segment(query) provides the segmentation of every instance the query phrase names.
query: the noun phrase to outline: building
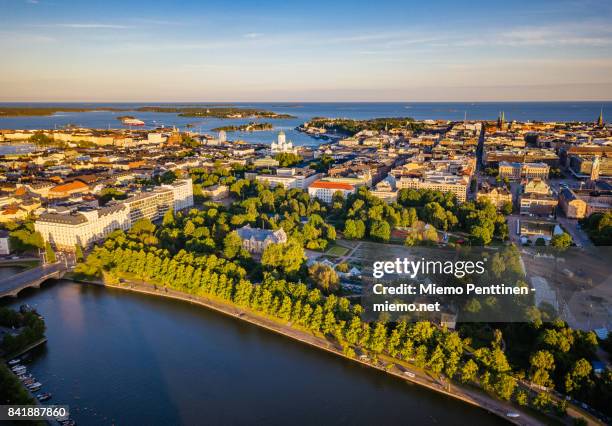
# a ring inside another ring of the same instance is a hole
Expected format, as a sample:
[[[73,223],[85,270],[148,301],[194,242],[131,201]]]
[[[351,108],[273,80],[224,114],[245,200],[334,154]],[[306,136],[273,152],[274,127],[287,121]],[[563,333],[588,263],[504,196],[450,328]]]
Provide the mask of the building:
[[[202,192],[203,196],[208,197],[215,201],[223,199],[229,197],[229,187],[225,185],[213,185],[213,186],[202,188]]]
[[[43,213],[35,223],[35,230],[40,233],[45,242],[48,242],[57,249],[63,251],[74,251],[76,246],[86,247],[102,239],[116,229],[128,230],[131,225],[129,207],[122,203],[99,209],[82,209],[65,213]]]
[[[395,182],[398,189],[436,190],[434,191],[449,192],[454,193],[460,203],[467,201],[467,195],[470,181],[469,176],[459,176],[446,173],[434,173],[427,173],[420,177],[407,177],[403,176]]]
[[[589,216],[594,213],[603,213],[612,210],[612,190],[608,189],[577,189],[563,188],[559,195],[559,203],[567,218],[575,219],[581,219]]]
[[[508,203],[512,203],[512,194],[505,186],[501,187],[491,187],[487,185],[485,186],[483,185],[477,194],[477,201],[485,200],[489,200],[497,209],[501,209],[504,204]]]
[[[10,241],[9,232],[5,230],[0,230],[0,255],[6,255],[10,254]]]
[[[259,228],[252,228],[247,224],[236,231],[238,235],[241,239],[243,248],[249,252],[258,254],[262,253],[269,244],[281,244],[287,242],[287,236],[284,230],[281,228],[275,231]]]
[[[253,160],[252,163],[255,168],[266,168],[277,167],[280,165],[279,161],[271,157],[267,156],[266,157],[258,158]]]
[[[49,189],[48,194],[48,198],[66,198],[73,195],[86,193],[90,191],[89,186],[83,182],[79,180],[75,180],[67,183],[55,186]]]
[[[397,201],[398,192],[388,180],[383,180],[376,185],[374,190],[370,192],[372,196],[378,198],[387,203],[393,203]]]
[[[118,229],[127,230],[139,220],[144,218],[154,221],[159,219],[171,208],[176,211],[192,206],[193,202],[192,184],[190,179],[176,180],[173,184],[160,186],[150,191],[142,192],[132,196],[123,201],[103,208],[83,207],[43,213],[34,224],[36,231],[40,232],[44,240],[51,243],[56,249],[63,251],[74,251],[76,246],[87,247],[97,241],[101,240],[113,231]]]
[[[292,141],[287,141],[285,133],[282,130],[278,135],[276,143],[272,141],[271,148],[272,153],[297,153],[298,149],[293,147]]]
[[[590,178],[590,180],[608,179],[612,178],[612,157],[597,155],[570,155],[569,160],[569,170],[576,178]]]
[[[332,182],[317,180],[308,186],[308,192],[310,197],[316,198],[326,203],[331,203],[333,199],[334,194],[338,192],[345,198],[349,195],[356,192],[355,186],[346,183],[338,182]]]
[[[532,179],[536,178],[545,179],[549,176],[550,166],[544,163],[528,163],[508,162],[504,161],[499,163],[499,176],[502,178],[507,178],[513,180],[520,180],[521,178]]]
[[[275,175],[267,174],[254,175],[255,179],[259,182],[265,182],[269,184],[271,188],[281,185],[286,189],[291,189],[295,188],[300,189],[305,189],[321,176],[313,170],[308,168],[278,168]]]
[[[193,199],[193,184],[191,178],[187,179],[179,179],[168,185],[162,185],[162,188],[169,188],[172,192],[172,197],[174,209],[176,211],[182,210],[189,207],[193,206],[194,202]]]
[[[524,184],[519,200],[520,214],[527,215],[549,216],[553,215],[558,204],[558,200],[556,196],[554,196],[550,187],[543,179],[534,179]]]

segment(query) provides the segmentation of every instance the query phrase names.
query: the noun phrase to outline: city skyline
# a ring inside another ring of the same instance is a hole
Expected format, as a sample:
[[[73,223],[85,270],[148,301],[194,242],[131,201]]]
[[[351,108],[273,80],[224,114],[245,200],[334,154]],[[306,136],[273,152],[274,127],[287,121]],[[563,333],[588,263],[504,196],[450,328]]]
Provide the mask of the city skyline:
[[[511,8],[478,1],[464,6],[445,1],[428,4],[414,2],[350,3],[345,2],[290,4],[234,2],[230,10],[223,2],[183,2],[178,8],[169,4],[153,5],[144,2],[91,4],[75,6],[56,0],[2,1],[3,28],[0,33],[5,66],[0,76],[0,102],[69,101],[177,102],[280,101],[558,101],[612,100],[612,5],[593,1],[515,2]]]

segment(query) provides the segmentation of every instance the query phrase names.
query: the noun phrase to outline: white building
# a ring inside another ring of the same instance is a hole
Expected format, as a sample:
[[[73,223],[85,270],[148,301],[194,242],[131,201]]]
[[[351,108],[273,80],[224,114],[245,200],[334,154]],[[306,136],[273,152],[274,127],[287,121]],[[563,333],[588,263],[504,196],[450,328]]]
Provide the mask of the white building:
[[[345,199],[349,195],[356,192],[355,186],[346,183],[317,180],[308,187],[309,196],[316,198],[326,203],[332,203],[333,195],[337,192],[340,192]]]
[[[127,230],[139,220],[145,218],[153,221],[160,219],[171,206],[175,212],[193,205],[193,194],[191,179],[177,180],[171,185],[164,185],[153,190],[134,195],[122,202],[102,208],[94,208],[88,207],[62,212],[47,212],[42,214],[35,223],[35,230],[41,233],[44,240],[49,242],[59,250],[68,251],[74,251],[76,245],[86,247],[104,238],[113,231],[118,229]]]
[[[162,188],[168,188],[172,191],[174,206],[174,210],[176,211],[184,209],[193,206],[194,203],[193,198],[193,184],[191,179],[180,179],[168,185],[162,185]]]
[[[9,232],[4,230],[0,230],[0,255],[6,255],[10,254],[10,249]]]
[[[271,148],[272,153],[297,153],[298,149],[293,147],[292,141],[286,141],[286,135],[282,130],[278,135],[276,143],[272,141]]]
[[[312,169],[304,168],[278,168],[276,171],[276,175],[272,175],[264,174],[255,176],[255,179],[260,182],[267,182],[273,188],[281,184],[286,189],[291,189],[295,188],[300,189],[305,189],[312,183],[320,177],[320,174],[315,173]]]

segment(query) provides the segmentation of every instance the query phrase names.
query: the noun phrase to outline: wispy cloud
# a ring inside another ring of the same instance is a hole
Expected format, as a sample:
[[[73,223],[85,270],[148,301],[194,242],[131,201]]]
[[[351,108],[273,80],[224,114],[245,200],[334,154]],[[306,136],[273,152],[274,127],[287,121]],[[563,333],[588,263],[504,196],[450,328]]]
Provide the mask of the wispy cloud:
[[[50,26],[55,27],[62,28],[85,29],[125,29],[130,28],[130,26],[124,25],[115,24],[93,23],[63,23],[59,24],[54,24]]]
[[[35,5],[40,3],[39,2],[38,0],[37,0],[26,0],[26,3]]]
[[[243,35],[244,38],[251,39],[261,38],[263,35],[262,33],[252,32],[251,32]]]

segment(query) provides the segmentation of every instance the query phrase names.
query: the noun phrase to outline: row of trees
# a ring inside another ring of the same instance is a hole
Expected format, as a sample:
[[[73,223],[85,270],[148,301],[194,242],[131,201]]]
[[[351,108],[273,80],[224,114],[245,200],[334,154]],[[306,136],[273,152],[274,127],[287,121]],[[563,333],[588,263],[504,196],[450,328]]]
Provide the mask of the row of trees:
[[[200,255],[182,250],[172,256],[167,250],[150,246],[137,250],[118,247],[116,241],[106,247],[96,247],[84,263],[77,265],[76,272],[85,275],[99,275],[103,273],[115,280],[122,278],[144,280],[158,285],[198,296],[216,297],[248,309],[289,322],[293,325],[338,341],[348,356],[356,356],[358,351],[367,351],[376,357],[382,354],[401,360],[413,362],[417,367],[429,370],[436,375],[444,374],[450,378],[480,385],[504,399],[515,398],[526,401],[528,396],[516,391],[517,384],[501,346],[501,332],[490,347],[479,348],[471,356],[465,349],[470,340],[463,340],[458,333],[441,329],[426,321],[411,323],[402,320],[395,323],[378,322],[371,324],[361,319],[362,309],[360,305],[350,303],[347,299],[330,294],[326,298],[318,288],[310,289],[304,284],[286,281],[283,277],[284,270],[289,273],[299,265],[284,264],[275,257],[292,248],[284,245],[271,245],[282,249],[264,252],[262,263],[269,267],[260,285],[254,285],[247,279],[245,269],[235,262],[213,255]],[[312,270],[313,276],[321,272]]]

